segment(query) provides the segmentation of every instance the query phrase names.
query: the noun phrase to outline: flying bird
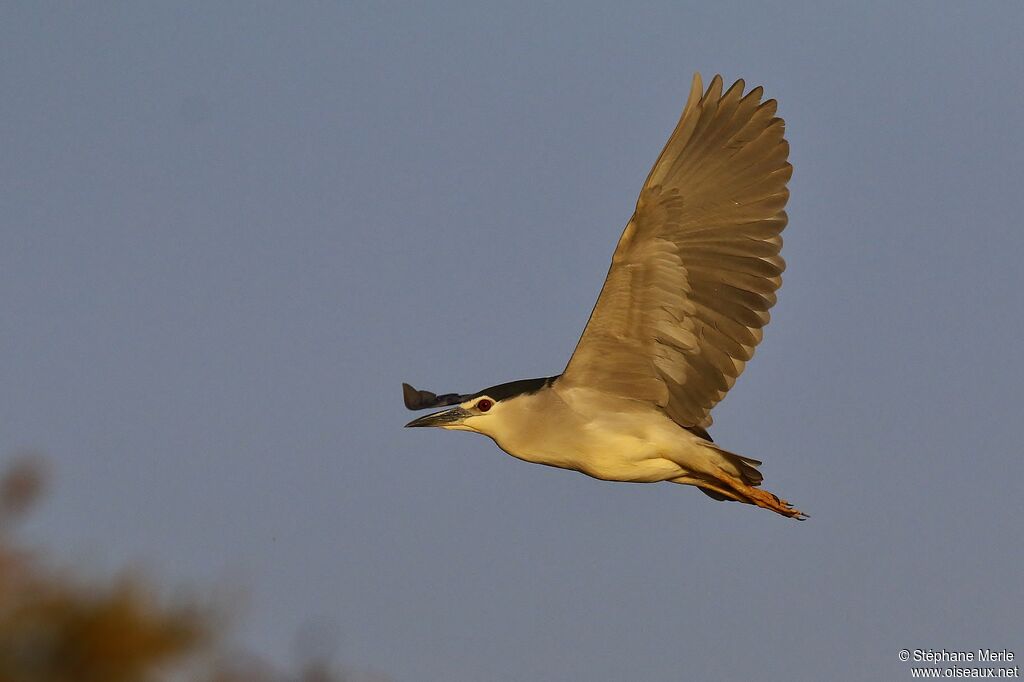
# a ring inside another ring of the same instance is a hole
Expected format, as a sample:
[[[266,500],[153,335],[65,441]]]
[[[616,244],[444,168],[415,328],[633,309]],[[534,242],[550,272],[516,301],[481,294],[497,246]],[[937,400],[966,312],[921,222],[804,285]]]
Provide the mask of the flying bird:
[[[710,438],[711,410],[734,384],[761,339],[785,266],[780,254],[792,166],[787,161],[789,149],[775,99],[763,101],[761,86],[744,93],[745,83],[740,79],[723,93],[723,80],[716,75],[705,92],[698,72],[679,121],[643,185],[635,209],[618,242],[608,275],[588,322],[562,375],[502,383],[471,394],[436,394],[403,384],[404,403],[411,410],[446,406],[405,426],[470,431],[488,436],[505,452],[525,461],[574,470],[602,480],[634,482],[670,482],[695,486],[712,498],[748,503],[800,520],[808,515],[761,488],[760,461],[723,449]]]

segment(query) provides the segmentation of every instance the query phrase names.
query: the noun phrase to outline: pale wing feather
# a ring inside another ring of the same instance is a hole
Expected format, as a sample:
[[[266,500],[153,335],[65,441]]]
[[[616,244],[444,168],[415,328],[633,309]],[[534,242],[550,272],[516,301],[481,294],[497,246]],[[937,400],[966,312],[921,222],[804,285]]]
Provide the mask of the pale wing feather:
[[[777,117],[774,99],[762,103],[760,86],[743,96],[744,81],[738,81],[723,94],[721,78],[716,75],[704,93],[697,73],[683,114],[646,180],[633,215],[619,240],[605,284],[589,321],[560,382],[566,386],[578,385],[657,404],[682,426],[710,426],[710,410],[729,390],[760,342],[785,266],[780,254],[791,170],[783,121]]]

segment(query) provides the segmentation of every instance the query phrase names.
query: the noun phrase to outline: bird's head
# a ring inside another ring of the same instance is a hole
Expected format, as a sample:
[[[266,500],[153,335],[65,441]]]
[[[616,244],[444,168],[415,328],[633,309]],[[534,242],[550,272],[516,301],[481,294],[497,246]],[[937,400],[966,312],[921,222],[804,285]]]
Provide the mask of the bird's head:
[[[406,407],[412,410],[443,406],[453,406],[409,422],[405,427],[437,427],[452,430],[470,431],[496,438],[498,433],[512,427],[516,420],[514,399],[525,394],[532,394],[550,385],[556,377],[547,378],[523,380],[492,386],[474,394],[453,394],[437,395],[428,391],[420,391],[407,384],[403,384],[403,396]]]
[[[499,401],[487,395],[483,394],[460,403],[456,406],[418,418],[408,423],[405,427],[437,427],[452,430],[461,430],[487,434],[486,426],[489,420],[500,420],[501,406]]]

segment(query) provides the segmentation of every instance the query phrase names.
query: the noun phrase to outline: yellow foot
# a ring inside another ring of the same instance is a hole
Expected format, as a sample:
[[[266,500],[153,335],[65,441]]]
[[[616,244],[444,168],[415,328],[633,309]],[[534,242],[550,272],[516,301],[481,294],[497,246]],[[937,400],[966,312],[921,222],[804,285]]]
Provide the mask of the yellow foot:
[[[806,520],[809,515],[795,508],[788,502],[769,492],[748,485],[727,474],[720,476],[719,481],[723,488],[729,489],[730,497],[773,511],[781,515],[799,520]]]
[[[775,512],[781,515],[799,520],[805,520],[810,516],[793,507],[793,505],[787,501],[778,497],[772,493],[747,486],[747,490],[744,491],[750,498],[752,502],[758,506]]]

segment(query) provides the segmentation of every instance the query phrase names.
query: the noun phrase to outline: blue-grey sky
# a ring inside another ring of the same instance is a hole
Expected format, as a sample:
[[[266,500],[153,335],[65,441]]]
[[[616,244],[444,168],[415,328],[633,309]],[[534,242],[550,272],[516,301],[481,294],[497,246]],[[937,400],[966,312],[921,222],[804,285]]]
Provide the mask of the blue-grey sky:
[[[505,3],[9,3],[0,10],[0,458],[27,446],[45,451],[52,461],[55,486],[24,534],[92,572],[139,564],[171,584],[245,588],[238,641],[281,662],[290,658],[295,633],[310,623],[333,634],[337,660],[400,682],[739,679],[908,679],[900,648],[1008,648],[1024,656],[1022,412],[1024,149],[1024,5],[1017,3]],[[679,114],[694,70],[763,85],[786,121],[793,165],[784,286],[758,354],[716,413],[712,436],[728,449],[764,460],[765,486],[813,515],[800,524],[748,506],[714,502],[690,487],[609,483],[514,460],[477,435],[405,429],[399,383],[456,392],[561,371],[584,324],[641,184]]]

